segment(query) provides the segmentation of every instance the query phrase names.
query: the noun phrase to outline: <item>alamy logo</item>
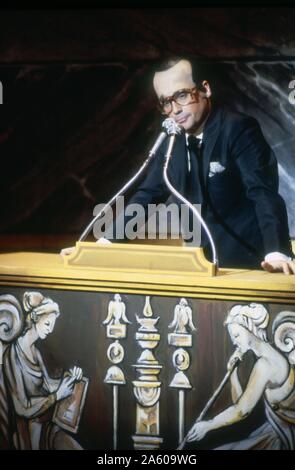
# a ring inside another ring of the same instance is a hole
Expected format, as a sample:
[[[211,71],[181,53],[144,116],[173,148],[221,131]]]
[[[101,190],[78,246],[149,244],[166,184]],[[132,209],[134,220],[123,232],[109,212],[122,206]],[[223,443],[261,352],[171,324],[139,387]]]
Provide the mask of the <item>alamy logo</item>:
[[[289,88],[294,90],[289,93],[289,101],[291,104],[295,104],[295,80],[292,80],[289,84]]]
[[[1,81],[0,82],[0,104],[3,104],[3,85]]]
[[[125,206],[124,196],[119,196],[116,201],[115,207],[106,206],[103,204],[98,204],[94,209],[93,216],[97,215],[104,207],[105,209],[102,215],[96,222],[93,229],[93,233],[96,240],[101,238],[108,239],[122,240],[147,239],[177,239],[182,238],[189,246],[200,246],[201,240],[201,226],[199,220],[192,216],[190,208],[184,204],[180,204],[170,203],[169,205],[161,204],[150,204],[146,207],[136,203],[130,203]],[[201,210],[200,205],[193,204],[200,215]]]

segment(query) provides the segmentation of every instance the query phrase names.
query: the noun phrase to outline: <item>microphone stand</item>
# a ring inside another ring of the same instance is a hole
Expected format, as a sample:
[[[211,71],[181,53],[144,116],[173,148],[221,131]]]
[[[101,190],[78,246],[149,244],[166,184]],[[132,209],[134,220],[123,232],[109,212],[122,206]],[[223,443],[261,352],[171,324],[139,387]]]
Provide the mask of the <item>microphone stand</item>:
[[[166,132],[161,132],[154,145],[150,151],[148,156],[140,168],[114,196],[107,202],[99,212],[91,221],[80,236],[78,241],[84,241],[87,236],[97,220],[105,214],[106,209],[112,205],[116,200],[120,196],[136,181],[146,168],[150,162],[155,156],[158,149],[167,136]],[[165,120],[162,125],[164,128],[164,126]]]
[[[172,151],[176,135],[182,133],[182,128],[174,122],[175,126],[172,126],[166,130],[170,137],[167,152],[165,156],[165,161],[163,169],[163,177],[167,187],[174,196],[179,200],[189,207],[193,213],[197,218],[203,227],[208,237],[211,247],[212,253],[213,263],[218,269],[218,260],[215,245],[210,231],[207,225],[201,216],[193,205],[182,195],[176,190],[169,180],[167,173],[168,171],[168,166],[172,155]]]
[[[153,154],[149,155],[137,172],[133,175],[123,187],[109,200],[99,212],[91,221],[80,236],[79,241],[84,241],[87,236],[95,223],[99,218],[105,214],[106,209],[112,205],[116,200],[119,196],[126,192],[126,191],[139,177],[146,167],[147,167],[151,160],[154,156]]]

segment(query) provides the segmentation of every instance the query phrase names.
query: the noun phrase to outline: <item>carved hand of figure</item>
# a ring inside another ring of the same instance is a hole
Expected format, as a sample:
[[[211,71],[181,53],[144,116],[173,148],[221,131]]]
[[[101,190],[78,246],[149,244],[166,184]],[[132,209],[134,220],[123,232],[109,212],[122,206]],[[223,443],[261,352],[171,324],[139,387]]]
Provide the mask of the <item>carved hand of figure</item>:
[[[238,362],[242,360],[243,355],[240,349],[237,348],[229,359],[227,365],[227,369],[228,371],[232,371],[237,364]]]
[[[200,440],[207,434],[210,429],[210,425],[208,421],[201,421],[196,423],[192,426],[192,427],[187,436],[187,442],[195,441],[195,440],[199,441]]]
[[[74,366],[73,368],[69,370],[71,377],[72,377],[76,380],[74,381],[81,381],[83,374],[82,368]]]
[[[57,401],[60,400],[64,399],[71,395],[73,391],[75,379],[76,378],[72,376],[67,374],[63,378],[57,390],[56,395]]]

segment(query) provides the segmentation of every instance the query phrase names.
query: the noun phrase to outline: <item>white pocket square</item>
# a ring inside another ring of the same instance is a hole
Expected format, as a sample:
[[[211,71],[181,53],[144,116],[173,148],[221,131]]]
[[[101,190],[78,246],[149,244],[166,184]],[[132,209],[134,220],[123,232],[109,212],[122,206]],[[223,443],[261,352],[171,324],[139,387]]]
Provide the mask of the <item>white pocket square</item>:
[[[225,169],[224,165],[223,167],[219,162],[210,162],[209,173],[209,177],[211,177],[215,175],[216,173],[220,173],[224,171]]]

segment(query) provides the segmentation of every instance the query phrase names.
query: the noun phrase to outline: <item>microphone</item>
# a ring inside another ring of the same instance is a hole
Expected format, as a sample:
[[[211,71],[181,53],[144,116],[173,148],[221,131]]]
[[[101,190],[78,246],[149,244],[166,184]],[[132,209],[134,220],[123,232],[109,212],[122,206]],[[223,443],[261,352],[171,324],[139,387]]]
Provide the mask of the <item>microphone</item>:
[[[150,157],[154,156],[161,145],[167,137],[167,136],[166,132],[162,131],[159,135],[150,151],[149,152],[149,157]]]
[[[170,118],[166,118],[168,119],[165,119],[162,125],[165,128],[166,132],[169,136],[169,141],[167,151],[165,157],[164,170],[166,171],[168,167],[169,161],[172,155],[172,151],[175,143],[176,136],[181,134],[184,130],[184,128],[176,123],[174,119]]]
[[[87,236],[97,220],[104,214],[106,209],[112,205],[116,200],[117,198],[126,192],[140,176],[154,157],[156,153],[160,146],[167,137],[166,129],[170,128],[171,124],[169,121],[174,121],[170,118],[168,118],[163,121],[162,126],[165,130],[160,133],[153,146],[149,152],[148,156],[139,169],[127,182],[108,202],[90,222],[79,237],[79,241],[84,241]]]
[[[179,134],[182,132],[182,127],[177,124],[172,118],[167,118],[163,121],[162,126],[165,130],[160,133],[153,146],[149,152],[149,157],[150,157],[154,156],[157,151],[168,135],[172,135]]]
[[[206,233],[210,243],[212,252],[213,263],[217,269],[218,266],[218,261],[215,244],[213,238],[209,229],[206,223],[202,217],[195,208],[183,195],[179,193],[169,180],[168,175],[168,168],[169,162],[171,158],[176,136],[180,134],[184,131],[184,128],[175,122],[173,118],[167,118],[163,123],[167,133],[170,137],[167,152],[165,156],[165,160],[163,170],[163,177],[166,185],[170,191],[176,198],[189,207],[192,212],[199,221],[204,229]]]
[[[165,129],[167,134],[170,136],[175,135],[180,135],[184,130],[184,128],[178,124],[177,124],[175,120],[171,118],[167,118],[163,121],[162,125]]]

